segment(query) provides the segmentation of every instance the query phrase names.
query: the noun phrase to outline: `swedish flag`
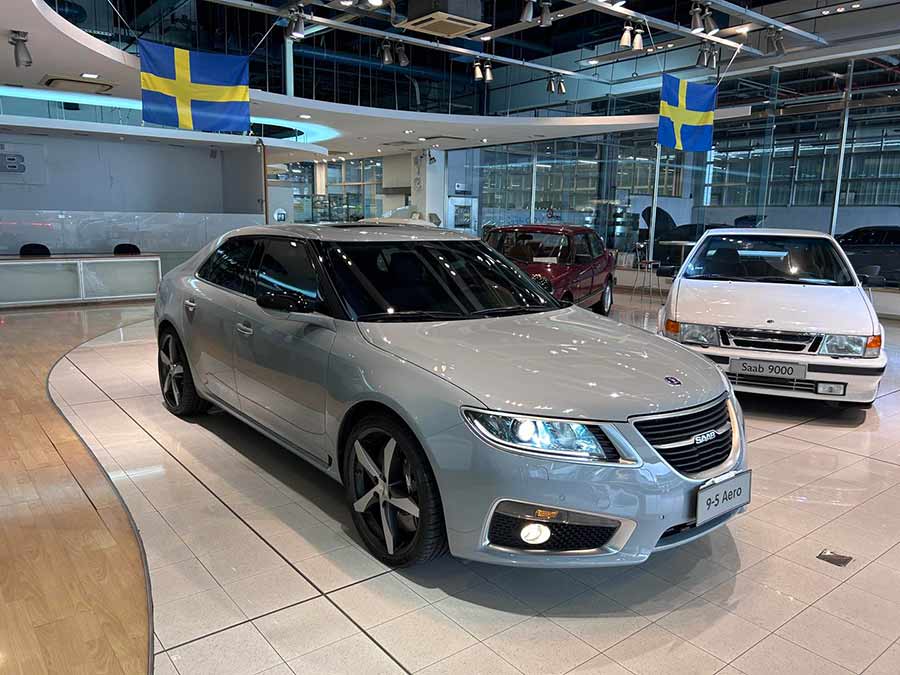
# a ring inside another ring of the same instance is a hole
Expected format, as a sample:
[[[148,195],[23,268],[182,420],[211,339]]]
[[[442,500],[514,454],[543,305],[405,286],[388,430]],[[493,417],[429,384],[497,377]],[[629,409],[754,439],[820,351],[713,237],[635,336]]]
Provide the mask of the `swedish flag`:
[[[659,114],[658,141],[662,146],[686,151],[708,151],[712,148],[713,122],[717,91],[717,85],[698,84],[679,79],[667,74],[663,75]]]
[[[234,56],[189,51],[139,39],[139,52],[141,64],[142,119],[146,122],[185,129],[205,131],[247,131],[250,126],[248,57]]]

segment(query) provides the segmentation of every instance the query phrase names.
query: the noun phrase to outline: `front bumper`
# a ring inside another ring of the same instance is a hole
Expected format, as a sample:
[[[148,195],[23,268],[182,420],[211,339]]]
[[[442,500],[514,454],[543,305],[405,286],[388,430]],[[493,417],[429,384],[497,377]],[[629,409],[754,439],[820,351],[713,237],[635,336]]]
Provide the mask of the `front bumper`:
[[[525,567],[578,567],[640,564],[654,552],[687,543],[726,523],[737,511],[693,528],[696,515],[696,492],[710,477],[696,479],[680,474],[665,462],[630,422],[609,424],[617,444],[623,444],[640,459],[634,464],[606,464],[555,460],[508,451],[479,438],[463,423],[426,440],[427,449],[433,463],[442,498],[450,548],[453,555],[482,562]],[[546,552],[504,548],[491,544],[488,537],[489,523],[496,507],[505,500],[619,521],[619,530],[603,548],[589,551]],[[717,474],[744,469],[746,452],[740,408],[735,402],[738,420],[739,448],[735,456],[713,471]]]
[[[875,399],[880,381],[885,371],[887,360],[885,350],[876,358],[835,357],[804,353],[794,353],[718,347],[704,347],[685,345],[697,353],[711,359],[729,377],[736,391],[827,401],[855,403],[870,403]],[[731,359],[748,359],[793,364],[806,364],[807,376],[802,380],[783,380],[760,378],[737,378],[729,371]],[[845,384],[844,395],[822,394],[816,393],[815,387],[819,383]]]

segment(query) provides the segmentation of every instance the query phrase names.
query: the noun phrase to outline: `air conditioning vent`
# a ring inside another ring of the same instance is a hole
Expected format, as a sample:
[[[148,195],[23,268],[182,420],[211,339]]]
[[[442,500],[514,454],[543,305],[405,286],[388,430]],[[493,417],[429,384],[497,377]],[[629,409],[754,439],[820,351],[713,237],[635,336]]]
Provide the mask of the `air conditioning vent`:
[[[471,33],[488,28],[490,24],[482,22],[481,5],[480,0],[409,0],[407,20],[399,26],[419,32],[448,38],[465,36]]]

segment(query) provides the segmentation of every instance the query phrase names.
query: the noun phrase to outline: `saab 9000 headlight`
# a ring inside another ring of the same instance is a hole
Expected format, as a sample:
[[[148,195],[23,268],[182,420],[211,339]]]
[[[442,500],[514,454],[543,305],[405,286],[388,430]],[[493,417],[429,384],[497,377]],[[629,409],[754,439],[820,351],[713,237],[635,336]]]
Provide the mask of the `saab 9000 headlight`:
[[[704,346],[719,346],[719,329],[715,326],[701,324],[683,323],[668,319],[665,323],[665,332],[666,336],[679,342]]]
[[[821,355],[875,358],[880,355],[882,340],[881,335],[867,336],[826,335],[823,340],[818,352]]]
[[[490,441],[513,449],[560,458],[601,461],[621,461],[616,450],[598,427],[569,421],[527,417],[482,410],[462,409],[463,417],[476,434]],[[604,444],[610,446],[604,450]]]

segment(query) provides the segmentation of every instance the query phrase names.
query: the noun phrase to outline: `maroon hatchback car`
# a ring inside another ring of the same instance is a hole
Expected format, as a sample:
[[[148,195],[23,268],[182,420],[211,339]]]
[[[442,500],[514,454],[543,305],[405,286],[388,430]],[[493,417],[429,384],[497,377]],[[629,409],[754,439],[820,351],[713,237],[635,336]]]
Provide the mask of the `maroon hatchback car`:
[[[613,254],[605,247],[603,240],[590,228],[577,226],[555,225],[519,225],[498,227],[490,231],[485,240],[488,244],[513,261],[553,293],[554,297],[594,309],[605,315],[609,313],[613,303],[613,288],[615,283]]]

